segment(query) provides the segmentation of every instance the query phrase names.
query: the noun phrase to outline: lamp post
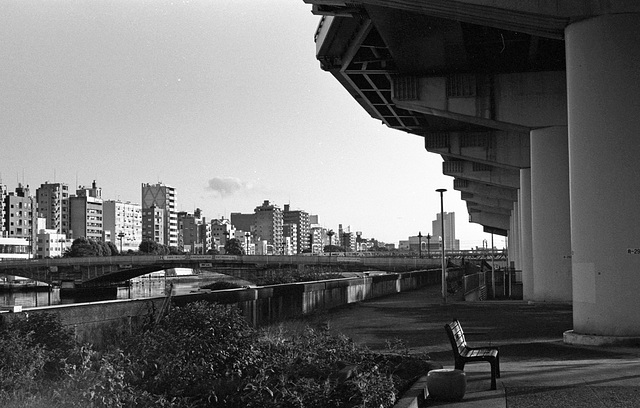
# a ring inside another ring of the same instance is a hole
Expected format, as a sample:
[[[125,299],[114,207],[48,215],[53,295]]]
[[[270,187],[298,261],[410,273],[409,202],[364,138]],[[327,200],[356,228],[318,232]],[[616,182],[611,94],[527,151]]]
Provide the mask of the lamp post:
[[[120,254],[122,254],[123,250],[123,238],[125,237],[125,233],[121,231],[121,232],[118,233],[117,237],[119,238],[120,242]]]
[[[444,222],[443,199],[443,193],[448,190],[440,188],[435,191],[440,193],[441,213],[441,225],[442,247],[441,253],[442,261],[442,293],[443,303],[447,304],[446,303],[446,270],[445,247],[445,239]]]
[[[495,258],[494,249],[493,230],[491,233],[491,244],[492,264],[492,289],[494,298],[494,300],[496,296],[495,291]],[[503,289],[505,284],[504,279],[503,281]]]
[[[421,251],[421,243],[422,235],[420,230],[418,235],[419,241],[419,258],[422,258]]]
[[[428,257],[430,260],[430,239],[432,238],[430,234],[428,233],[426,237],[428,243],[427,247]]]

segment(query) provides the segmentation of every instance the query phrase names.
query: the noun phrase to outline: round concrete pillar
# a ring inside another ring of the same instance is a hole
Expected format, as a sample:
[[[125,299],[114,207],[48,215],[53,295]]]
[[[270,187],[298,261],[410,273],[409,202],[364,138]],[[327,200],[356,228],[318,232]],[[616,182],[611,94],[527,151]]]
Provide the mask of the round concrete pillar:
[[[520,237],[519,224],[518,205],[517,201],[513,203],[513,208],[511,218],[511,224],[509,244],[509,255],[510,261],[513,261],[515,269],[521,271],[520,252]]]
[[[571,229],[574,332],[602,336],[640,336],[640,313],[636,313],[640,304],[640,166],[640,14],[603,15],[569,25],[565,31],[567,66]]]
[[[556,126],[531,131],[531,195],[532,239],[534,290],[533,297],[535,301],[572,301],[571,244],[569,189],[568,139],[567,126]]]
[[[520,240],[522,269],[523,295],[523,300],[534,300],[534,288],[535,284],[534,280],[533,269],[532,234],[531,201],[531,176],[530,169],[520,169],[520,197],[519,201],[520,209]]]

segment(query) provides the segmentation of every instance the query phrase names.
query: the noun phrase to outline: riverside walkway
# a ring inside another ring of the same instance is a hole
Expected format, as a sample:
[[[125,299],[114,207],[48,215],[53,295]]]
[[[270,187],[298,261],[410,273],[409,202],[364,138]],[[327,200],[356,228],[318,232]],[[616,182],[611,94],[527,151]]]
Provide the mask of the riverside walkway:
[[[615,347],[599,348],[565,345],[562,340],[563,332],[572,328],[572,306],[567,303],[530,303],[523,301],[499,301],[467,302],[452,296],[443,305],[439,285],[367,301],[326,312],[321,317],[332,332],[339,332],[374,350],[385,350],[387,341],[401,340],[412,353],[426,353],[446,368],[453,368],[453,355],[443,325],[454,318],[460,319],[471,346],[489,344],[500,347],[501,373],[496,391],[490,391],[490,371],[488,363],[468,363],[465,369],[467,377],[467,391],[462,402],[441,402],[413,397],[403,398],[396,407],[422,407],[441,406],[465,408],[499,407],[518,408],[543,407],[640,407],[640,347]]]

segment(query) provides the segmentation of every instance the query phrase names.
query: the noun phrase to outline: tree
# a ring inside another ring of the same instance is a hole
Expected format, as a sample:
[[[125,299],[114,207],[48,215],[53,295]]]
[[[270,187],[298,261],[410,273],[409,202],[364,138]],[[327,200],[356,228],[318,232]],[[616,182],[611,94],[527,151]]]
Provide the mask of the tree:
[[[139,246],[139,251],[146,254],[157,254],[160,248],[160,246],[156,241],[148,239],[143,239]]]
[[[234,238],[227,240],[224,247],[225,248],[225,252],[226,254],[235,255],[243,255],[244,253],[242,246],[239,240]]]
[[[344,248],[339,246],[333,245],[325,245],[323,249],[324,252],[327,252],[331,254],[333,252],[344,252]]]
[[[74,240],[71,246],[66,254],[70,257],[91,257],[100,256],[98,253],[97,248],[94,240],[88,240],[84,237],[79,237]]]
[[[117,256],[119,253],[118,249],[114,243],[109,241],[109,242],[106,243],[110,251],[111,256]]]

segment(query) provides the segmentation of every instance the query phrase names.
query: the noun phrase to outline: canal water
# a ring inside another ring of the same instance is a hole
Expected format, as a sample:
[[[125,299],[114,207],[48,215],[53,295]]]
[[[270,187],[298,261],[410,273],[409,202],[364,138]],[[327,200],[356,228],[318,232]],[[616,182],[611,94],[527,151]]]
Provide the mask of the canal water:
[[[0,291],[0,306],[7,305],[23,306],[23,308],[65,304],[82,303],[105,300],[128,299],[135,299],[164,296],[171,290],[172,296],[197,292],[202,286],[221,281],[231,281],[241,286],[246,285],[251,285],[251,283],[226,275],[213,272],[202,272],[192,275],[185,274],[172,277],[165,277],[161,272],[132,279],[130,286],[118,287],[116,293],[94,295],[90,297],[86,296],[79,297],[67,296],[61,296],[59,288],[50,288],[44,285],[35,287]]]

